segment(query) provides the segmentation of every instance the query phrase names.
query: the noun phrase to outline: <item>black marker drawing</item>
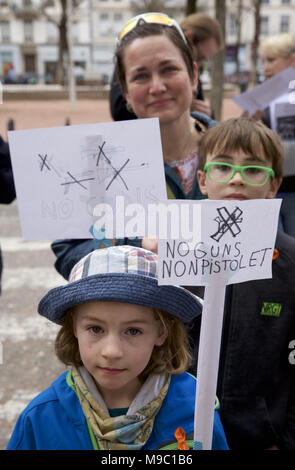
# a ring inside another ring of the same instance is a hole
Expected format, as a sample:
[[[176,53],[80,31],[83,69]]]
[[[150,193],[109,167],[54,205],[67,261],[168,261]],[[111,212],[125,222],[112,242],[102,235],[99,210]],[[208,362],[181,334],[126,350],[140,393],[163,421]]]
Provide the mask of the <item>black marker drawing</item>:
[[[236,207],[234,211],[230,214],[226,207],[222,207],[217,209],[217,213],[218,211],[219,216],[214,219],[218,224],[218,230],[214,234],[210,236],[214,240],[219,242],[220,240],[226,232],[230,231],[233,237],[236,237],[241,231],[239,224],[244,220],[240,216],[244,213],[240,208]]]
[[[104,151],[103,148],[106,142],[104,141],[102,145],[99,145],[99,153],[97,157],[96,166],[98,166],[101,156],[103,156],[110,167],[114,173],[114,175],[112,179],[106,188],[106,190],[108,190],[113,181],[118,177],[119,177],[127,190],[128,190],[128,187],[125,181],[122,177],[120,173],[130,160],[131,159],[127,159],[127,160],[119,170],[118,170],[113,166],[111,161],[107,156]]]
[[[119,170],[115,170],[115,173],[112,179],[109,183],[107,187],[106,188],[107,191],[114,180],[115,180],[117,176],[121,176],[119,174],[124,168],[130,160],[129,157],[127,160]],[[124,180],[121,178],[123,182],[124,183],[127,190],[128,190],[128,188]]]
[[[45,166],[50,172],[51,169],[49,165],[46,161],[47,157],[47,154],[43,155],[39,154],[38,155],[41,160],[40,165],[40,171],[42,172]]]
[[[88,188],[81,183],[85,181],[90,181],[96,179],[94,178],[87,178],[81,179],[79,180],[74,177],[68,170],[67,173],[72,179],[72,181],[68,181],[60,184],[62,185],[77,184],[79,185],[86,190]]]

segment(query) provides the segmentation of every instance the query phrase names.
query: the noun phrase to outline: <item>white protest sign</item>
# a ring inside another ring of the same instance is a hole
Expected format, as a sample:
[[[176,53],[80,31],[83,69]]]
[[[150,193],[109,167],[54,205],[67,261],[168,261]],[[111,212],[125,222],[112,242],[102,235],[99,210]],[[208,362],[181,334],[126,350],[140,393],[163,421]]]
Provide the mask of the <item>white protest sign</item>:
[[[199,206],[201,210],[193,212],[200,215],[199,224],[201,228],[199,238],[194,237],[194,241],[185,239],[177,240],[160,238],[158,242],[159,264],[159,284],[195,285],[204,286],[214,283],[223,285],[241,282],[251,279],[271,278],[271,262],[277,226],[274,222],[278,216],[280,200],[276,199],[270,200],[259,199],[246,201],[185,201],[190,206]],[[184,201],[178,201],[183,207]]]
[[[95,219],[94,210],[100,204],[107,203],[114,208],[116,196],[123,196],[126,204],[136,201],[144,206],[150,202],[166,199],[166,189],[159,123],[156,118],[73,126],[14,131],[8,133],[9,142],[23,238],[27,240],[66,238],[92,238],[90,231]]]
[[[212,441],[215,402],[223,318],[224,302],[226,285],[252,280],[272,277],[272,261],[277,230],[277,224],[281,200],[277,199],[269,200],[260,199],[245,201],[185,201],[191,205],[200,205],[201,209],[195,212],[199,214],[199,236],[187,239],[177,240],[171,239],[158,239],[158,272],[159,284],[190,285],[206,285],[203,308],[198,359],[194,438],[194,449],[211,449]]]

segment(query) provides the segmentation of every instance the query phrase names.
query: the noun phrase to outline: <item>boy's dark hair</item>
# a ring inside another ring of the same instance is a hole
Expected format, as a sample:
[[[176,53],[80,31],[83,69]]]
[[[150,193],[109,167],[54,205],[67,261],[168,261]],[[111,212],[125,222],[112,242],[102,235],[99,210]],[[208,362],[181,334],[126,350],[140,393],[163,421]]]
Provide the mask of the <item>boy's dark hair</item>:
[[[260,122],[249,118],[242,117],[240,118],[234,118],[227,120],[208,130],[200,140],[198,152],[199,160],[199,169],[203,170],[209,154],[224,154],[231,151],[242,150],[247,154],[255,156],[263,153],[267,160],[271,162],[276,178],[280,178],[283,176],[284,158],[284,147],[279,135]]]
[[[125,47],[131,43],[134,39],[158,35],[166,35],[180,51],[185,63],[192,82],[194,81],[194,63],[191,46],[189,42],[185,42],[175,27],[152,23],[141,23],[124,36],[117,47],[115,55],[116,56],[117,76],[122,89],[124,93],[127,91],[126,86],[124,56]]]

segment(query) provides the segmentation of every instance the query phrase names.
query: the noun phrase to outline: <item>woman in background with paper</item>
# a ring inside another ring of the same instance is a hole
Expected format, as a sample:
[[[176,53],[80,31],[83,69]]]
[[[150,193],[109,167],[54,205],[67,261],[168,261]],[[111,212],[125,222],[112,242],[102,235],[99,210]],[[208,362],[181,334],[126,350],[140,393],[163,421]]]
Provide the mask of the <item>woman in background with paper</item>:
[[[199,189],[196,176],[198,165],[198,156],[197,151],[200,138],[206,129],[216,125],[215,121],[203,114],[190,111],[192,101],[197,84],[197,66],[193,59],[192,50],[179,25],[165,14],[159,13],[146,13],[133,18],[126,24],[118,35],[116,55],[119,80],[126,100],[138,118],[151,118],[158,117],[160,125],[168,198],[185,199],[202,199],[202,195]],[[53,243],[52,248],[58,258],[55,264],[57,271],[67,279],[71,269],[76,262],[91,251],[95,250],[96,240],[58,240]],[[124,238],[113,241],[116,245],[126,244],[141,246],[141,239],[128,239]],[[106,244],[100,242],[100,247],[109,246],[110,240],[105,240]]]
[[[295,81],[289,82],[289,88],[286,93],[272,101],[267,109],[265,109],[262,116],[262,121],[269,127],[277,132],[283,140],[286,154],[286,159],[284,176],[280,191],[277,196],[283,199],[281,211],[281,219],[282,229],[290,235],[295,236],[295,131]],[[263,42],[260,49],[260,53],[263,61],[263,68],[266,80],[271,78],[290,67],[295,67],[295,37],[291,34],[281,34],[275,36],[269,37]]]

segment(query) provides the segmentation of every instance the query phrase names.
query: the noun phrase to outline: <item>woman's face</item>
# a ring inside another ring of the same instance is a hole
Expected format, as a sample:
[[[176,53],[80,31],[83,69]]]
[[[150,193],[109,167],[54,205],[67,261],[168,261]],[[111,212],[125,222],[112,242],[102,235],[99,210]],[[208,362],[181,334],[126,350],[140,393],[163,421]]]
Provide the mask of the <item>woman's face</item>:
[[[156,35],[143,38],[137,38],[127,46],[124,52],[124,57],[126,84],[126,90],[125,98],[136,114],[140,118],[147,118],[158,117],[161,125],[177,120],[185,113],[189,114],[194,90],[197,82],[197,65],[195,71],[195,80],[192,82],[185,63],[180,51],[166,35]]]
[[[268,53],[264,52],[263,54],[262,52],[263,68],[266,79],[272,78],[274,76],[291,66],[294,66],[294,54],[291,54],[286,58],[273,53]]]

